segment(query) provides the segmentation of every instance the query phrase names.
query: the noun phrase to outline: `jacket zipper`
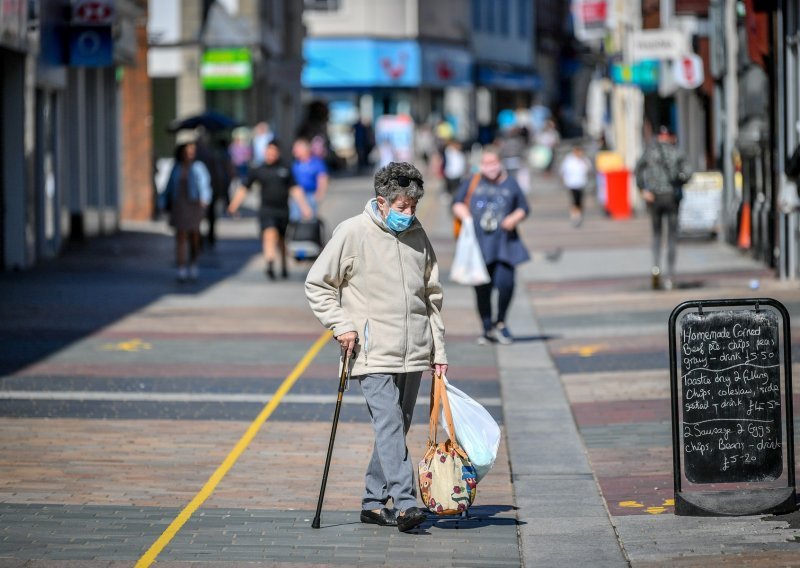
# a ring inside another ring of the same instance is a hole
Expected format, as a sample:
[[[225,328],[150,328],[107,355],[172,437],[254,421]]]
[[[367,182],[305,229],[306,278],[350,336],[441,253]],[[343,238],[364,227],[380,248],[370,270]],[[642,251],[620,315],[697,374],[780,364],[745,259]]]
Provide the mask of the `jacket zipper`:
[[[363,331],[364,343],[364,355],[365,365],[368,365],[368,356],[370,344],[370,332],[369,319],[365,323]]]
[[[408,297],[404,269],[400,247],[399,238],[395,237],[399,261],[401,269],[401,282],[403,289],[403,294],[405,303],[406,313],[404,323],[404,331],[403,335],[404,339],[403,356],[403,362],[404,370],[407,366],[408,336]]]

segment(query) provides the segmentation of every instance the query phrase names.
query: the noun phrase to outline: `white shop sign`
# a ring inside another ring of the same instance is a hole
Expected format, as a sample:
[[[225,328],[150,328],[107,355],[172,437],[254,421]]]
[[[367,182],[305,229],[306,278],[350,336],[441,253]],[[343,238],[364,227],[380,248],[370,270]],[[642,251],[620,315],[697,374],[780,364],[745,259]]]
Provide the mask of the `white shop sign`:
[[[630,40],[630,56],[633,61],[678,59],[689,51],[687,41],[683,33],[678,30],[663,29],[645,30],[631,33]]]

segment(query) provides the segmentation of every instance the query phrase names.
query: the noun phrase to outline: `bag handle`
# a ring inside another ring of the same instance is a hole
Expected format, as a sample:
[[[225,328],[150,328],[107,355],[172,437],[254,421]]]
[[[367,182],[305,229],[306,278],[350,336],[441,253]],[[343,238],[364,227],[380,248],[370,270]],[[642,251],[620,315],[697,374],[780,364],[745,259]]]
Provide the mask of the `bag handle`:
[[[438,376],[434,374],[431,384],[430,405],[429,428],[429,445],[435,445],[436,443],[438,419],[439,413],[440,397]]]
[[[471,198],[480,181],[481,177],[481,173],[475,173],[472,177],[466,193],[465,198],[463,203],[468,207],[470,206]],[[460,233],[462,224],[461,220],[458,218],[454,218],[454,228],[453,226],[454,238],[457,239]]]
[[[465,197],[464,204],[468,206],[470,205],[472,195],[477,187],[479,182],[481,178],[481,173],[475,173],[472,178]]]
[[[434,375],[432,380],[431,397],[431,410],[429,440],[430,445],[435,446],[436,444],[437,429],[440,404],[443,409],[448,429],[451,434],[450,439],[454,449],[463,459],[469,459],[466,453],[460,446],[456,438],[454,425],[449,400],[444,382],[444,377],[441,375]]]

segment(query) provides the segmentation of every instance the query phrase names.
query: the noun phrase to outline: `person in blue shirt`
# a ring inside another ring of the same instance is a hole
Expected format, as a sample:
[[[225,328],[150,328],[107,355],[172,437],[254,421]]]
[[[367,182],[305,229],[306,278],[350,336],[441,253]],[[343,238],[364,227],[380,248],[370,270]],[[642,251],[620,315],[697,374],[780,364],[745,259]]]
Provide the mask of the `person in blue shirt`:
[[[464,223],[472,222],[491,279],[490,283],[475,287],[478,312],[483,325],[483,335],[477,340],[481,344],[488,344],[491,340],[503,344],[512,344],[512,336],[504,321],[513,295],[515,280],[515,267],[530,259],[529,254],[517,231],[518,224],[528,216],[529,209],[526,199],[517,182],[504,172],[498,149],[491,147],[484,147],[481,158],[479,178],[465,180],[454,197],[452,209],[454,215]],[[493,319],[491,298],[493,289],[498,290],[498,309]]]
[[[293,148],[293,155],[295,160],[292,166],[292,173],[298,185],[304,190],[307,202],[316,217],[318,205],[324,198],[327,192],[329,183],[329,177],[326,165],[322,159],[312,155],[310,143],[302,138],[295,141]],[[290,204],[290,221],[298,221],[302,219],[302,213],[298,204],[293,199]]]

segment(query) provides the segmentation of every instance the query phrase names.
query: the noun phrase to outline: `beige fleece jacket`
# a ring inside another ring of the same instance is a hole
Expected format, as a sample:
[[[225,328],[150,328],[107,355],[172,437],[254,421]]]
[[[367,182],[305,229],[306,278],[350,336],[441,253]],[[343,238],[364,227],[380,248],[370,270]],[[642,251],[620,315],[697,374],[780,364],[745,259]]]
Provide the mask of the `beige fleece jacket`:
[[[410,228],[399,235],[388,229],[374,207],[374,199],[367,203],[363,213],[345,221],[338,226],[308,274],[305,285],[306,295],[312,310],[322,324],[336,335],[356,330],[360,340],[352,374],[415,372],[429,370],[433,363],[446,364],[444,329],[441,313],[443,293],[439,279],[438,266],[432,246],[419,221],[415,220]]]

